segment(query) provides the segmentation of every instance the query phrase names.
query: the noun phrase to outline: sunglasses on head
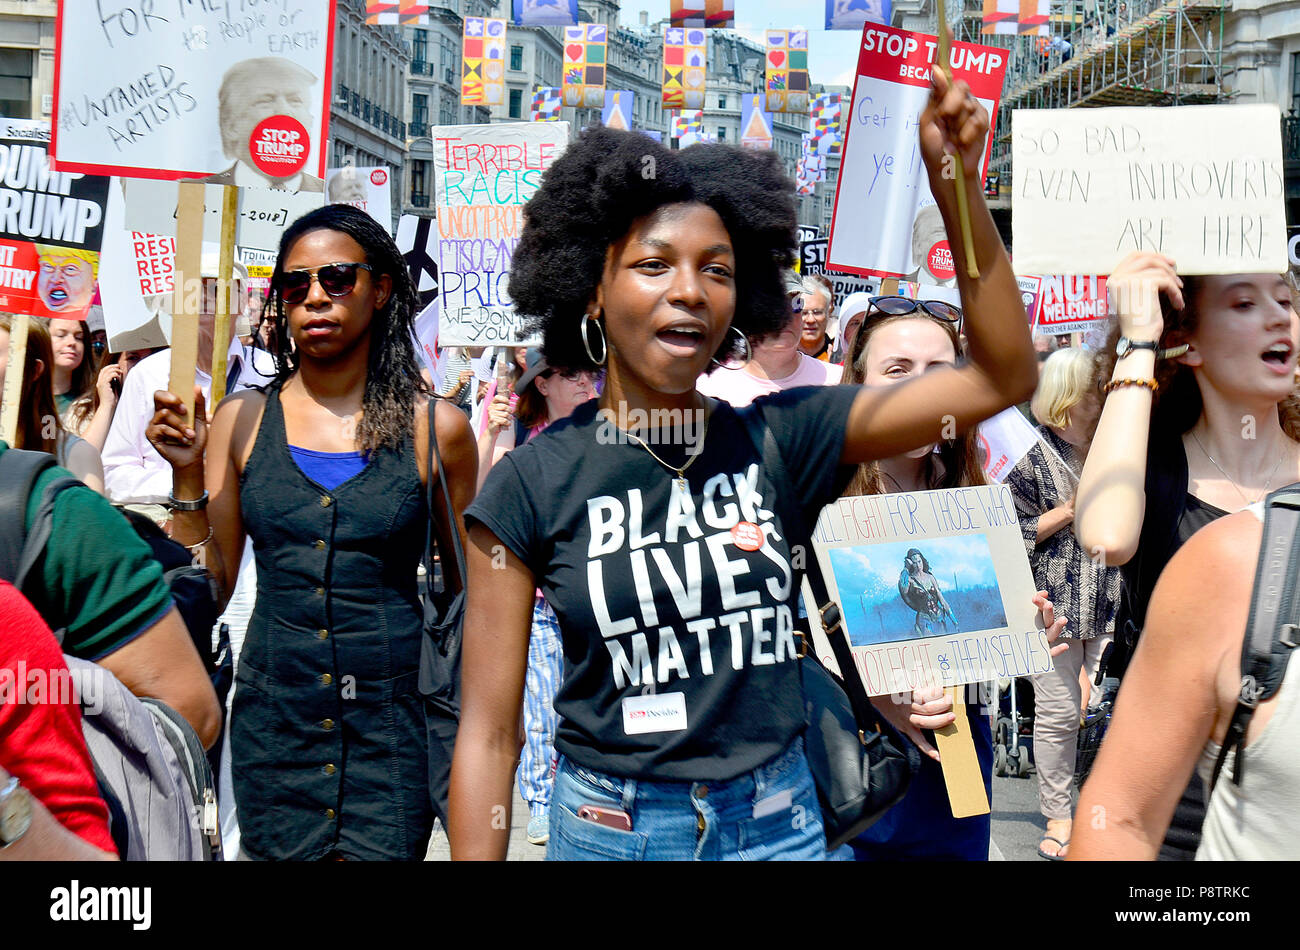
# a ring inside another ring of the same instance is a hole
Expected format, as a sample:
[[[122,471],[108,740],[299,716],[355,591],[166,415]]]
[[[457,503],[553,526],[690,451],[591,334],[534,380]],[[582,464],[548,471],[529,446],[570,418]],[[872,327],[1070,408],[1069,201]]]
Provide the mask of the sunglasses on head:
[[[317,281],[326,294],[332,297],[342,297],[352,292],[356,285],[358,270],[373,271],[369,264],[349,262],[322,265],[314,271],[305,269],[284,272],[280,281],[280,297],[286,304],[297,305],[305,301],[309,294],[312,281]]]
[[[932,318],[948,323],[955,324],[957,332],[961,331],[963,313],[960,308],[942,301],[932,300],[919,300],[902,296],[876,296],[869,299],[869,308],[863,320],[864,324],[870,320],[888,316],[906,315],[920,310]]]

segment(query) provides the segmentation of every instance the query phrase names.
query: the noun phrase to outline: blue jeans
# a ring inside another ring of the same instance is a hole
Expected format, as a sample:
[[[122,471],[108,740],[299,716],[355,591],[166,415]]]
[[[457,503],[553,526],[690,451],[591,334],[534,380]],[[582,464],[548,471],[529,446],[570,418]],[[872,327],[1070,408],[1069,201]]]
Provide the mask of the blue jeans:
[[[820,808],[800,737],[772,761],[732,780],[699,782],[643,781],[588,770],[560,756],[551,805],[547,860],[826,860],[825,839]],[[624,831],[577,817],[582,804],[623,810],[631,816],[632,831]]]
[[[561,634],[556,616],[544,599],[539,597],[535,603],[528,652],[523,711],[525,741],[517,774],[519,793],[529,807],[530,817],[545,816],[551,799],[553,779],[554,752],[553,741],[559,719],[552,705],[562,677],[563,659]]]

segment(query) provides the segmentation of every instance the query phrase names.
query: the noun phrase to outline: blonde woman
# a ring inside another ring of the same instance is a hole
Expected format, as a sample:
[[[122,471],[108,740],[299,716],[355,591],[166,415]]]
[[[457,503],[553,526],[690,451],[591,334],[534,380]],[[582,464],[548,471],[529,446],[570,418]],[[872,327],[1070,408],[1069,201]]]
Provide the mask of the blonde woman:
[[[1039,441],[1016,466],[1005,481],[1014,496],[1036,586],[1044,591],[1068,623],[1061,639],[1069,648],[1054,659],[1054,670],[1031,678],[1035,694],[1035,756],[1039,780],[1040,810],[1048,823],[1037,853],[1048,860],[1061,860],[1066,854],[1072,827],[1071,791],[1082,694],[1081,671],[1090,681],[1095,675],[1103,653],[1112,639],[1120,589],[1119,569],[1102,567],[1091,558],[1071,532],[1078,481],[1088,446],[1088,435],[1100,407],[1092,382],[1095,361],[1086,350],[1072,347],[1054,351],[1046,361],[1030,407],[1039,424]]]

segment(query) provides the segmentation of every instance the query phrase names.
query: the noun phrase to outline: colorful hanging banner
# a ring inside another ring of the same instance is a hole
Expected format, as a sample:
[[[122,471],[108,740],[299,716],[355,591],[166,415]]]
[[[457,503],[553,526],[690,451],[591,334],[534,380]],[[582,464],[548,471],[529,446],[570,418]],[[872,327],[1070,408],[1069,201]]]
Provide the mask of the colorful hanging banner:
[[[577,0],[512,0],[512,20],[515,25],[537,26],[542,25],[558,26],[565,25],[574,25],[578,23],[578,9]]]
[[[665,108],[680,109],[702,109],[704,105],[707,35],[704,29],[667,27],[664,34],[662,103]]]
[[[825,30],[852,30],[860,32],[865,23],[876,23],[887,24],[891,23],[892,7],[892,0],[825,0]]]
[[[740,144],[744,147],[763,149],[773,148],[773,117],[762,108],[763,94],[757,94],[748,94],[742,97],[741,133]]]
[[[406,0],[399,2],[392,0],[366,0],[366,23],[372,25],[427,25],[429,21],[429,3]]]
[[[561,89],[557,87],[537,87],[532,100],[530,119],[535,122],[540,121],[559,121],[561,113]]]
[[[603,108],[606,76],[607,27],[601,24],[588,24],[565,27],[564,59],[562,90],[564,105],[589,108]]]
[[[840,94],[827,94],[815,98],[811,111],[812,131],[812,142],[814,150],[818,155],[840,156],[842,140],[841,124],[842,102]]]
[[[676,139],[680,139],[689,134],[700,134],[703,129],[703,110],[697,110],[679,113],[674,119],[674,124],[671,136]]]
[[[670,18],[672,27],[733,28],[735,19],[734,0],[670,0]]]
[[[1003,34],[1037,34],[1041,36],[1049,36],[1049,0],[983,0],[983,25],[981,33],[986,35]]]
[[[606,128],[621,130],[631,130],[633,126],[634,104],[635,100],[634,93],[628,90],[606,90],[601,122]]]
[[[767,30],[766,35],[766,109],[770,112],[786,112],[807,113],[809,107],[808,30]]]
[[[504,54],[506,30],[506,20],[499,18],[466,17],[464,27],[461,105],[500,105],[504,100]]]

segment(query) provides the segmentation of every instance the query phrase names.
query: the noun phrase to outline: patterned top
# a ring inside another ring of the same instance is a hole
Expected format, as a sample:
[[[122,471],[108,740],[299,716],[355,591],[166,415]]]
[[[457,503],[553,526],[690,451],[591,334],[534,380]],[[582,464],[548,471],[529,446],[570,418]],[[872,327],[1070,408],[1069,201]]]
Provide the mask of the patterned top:
[[[1006,483],[1013,494],[1032,572],[1038,588],[1047,591],[1058,616],[1067,617],[1067,627],[1062,639],[1088,639],[1113,632],[1121,585],[1119,568],[1102,568],[1089,557],[1068,525],[1040,542],[1036,540],[1039,518],[1048,511],[1071,499],[1076,491],[1082,464],[1073,447],[1047,426],[1037,427],[1039,440],[1007,476]]]

